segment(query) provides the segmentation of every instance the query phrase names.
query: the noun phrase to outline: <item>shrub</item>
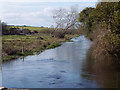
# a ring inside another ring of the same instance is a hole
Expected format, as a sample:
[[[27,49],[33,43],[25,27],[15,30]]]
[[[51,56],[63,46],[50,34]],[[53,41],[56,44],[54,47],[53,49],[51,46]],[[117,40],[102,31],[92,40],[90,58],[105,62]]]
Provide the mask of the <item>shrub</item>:
[[[57,30],[59,31],[56,30],[53,34],[54,37],[57,38],[64,38],[65,36],[65,32],[62,30]]]

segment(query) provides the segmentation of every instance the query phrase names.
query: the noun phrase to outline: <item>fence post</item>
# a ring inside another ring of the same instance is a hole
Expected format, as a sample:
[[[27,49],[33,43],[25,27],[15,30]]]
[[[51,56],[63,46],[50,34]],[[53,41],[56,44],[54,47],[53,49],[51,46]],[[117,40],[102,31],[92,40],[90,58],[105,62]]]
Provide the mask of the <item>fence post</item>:
[[[24,45],[22,45],[22,55],[24,55]]]

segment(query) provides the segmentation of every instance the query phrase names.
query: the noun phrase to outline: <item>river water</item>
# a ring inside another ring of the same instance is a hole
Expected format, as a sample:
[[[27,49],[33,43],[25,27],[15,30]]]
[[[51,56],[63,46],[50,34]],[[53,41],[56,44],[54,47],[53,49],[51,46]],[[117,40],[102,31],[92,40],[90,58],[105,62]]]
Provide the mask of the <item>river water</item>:
[[[71,39],[75,42],[66,42],[62,44],[63,45],[54,49],[45,50],[45,51],[38,55],[35,55],[24,57],[24,60],[23,58],[19,58],[10,62],[6,62],[2,64],[2,86],[4,86],[8,88],[99,88],[105,85],[105,86],[108,85],[107,87],[108,87],[113,83],[108,84],[106,81],[104,85],[101,84],[101,79],[99,80],[97,75],[96,74],[92,72],[91,65],[93,64],[91,58],[91,54],[90,56],[89,50],[91,46],[92,42],[87,39],[83,36],[81,36],[79,37]],[[117,75],[118,77],[118,74],[117,72],[114,76]],[[115,81],[116,83],[114,84],[119,84]],[[117,77],[115,80],[118,79]],[[97,78],[98,80],[95,79]]]

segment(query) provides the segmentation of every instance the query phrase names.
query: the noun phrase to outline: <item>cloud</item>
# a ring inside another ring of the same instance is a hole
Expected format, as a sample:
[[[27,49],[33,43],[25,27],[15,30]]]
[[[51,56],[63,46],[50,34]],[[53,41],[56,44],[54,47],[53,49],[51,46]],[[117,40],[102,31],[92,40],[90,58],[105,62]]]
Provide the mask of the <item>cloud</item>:
[[[52,7],[48,7],[44,8],[44,14],[49,14],[47,15],[52,14],[52,11],[55,9]]]
[[[20,14],[20,17],[26,17],[24,18],[31,17],[37,17],[42,15],[42,12],[38,11],[36,12],[27,12]]]
[[[33,25],[37,25],[42,26],[40,25],[44,26],[48,26],[51,25],[52,20],[51,16],[50,12],[51,13],[52,8],[50,6],[49,8],[47,7],[42,10],[44,11],[38,11],[34,12],[36,11],[32,12],[33,11],[29,12],[23,12],[25,13],[16,12],[4,12],[4,14],[2,18],[2,20],[10,24],[18,24],[23,25],[21,24]]]
[[[53,25],[53,17],[52,19],[53,10],[54,10],[61,7],[68,9],[71,8],[69,7],[76,4],[74,3],[56,3],[58,2],[54,3],[25,3],[21,2],[23,3],[13,2],[15,3],[4,3],[4,8],[1,10],[3,11],[2,14],[2,21],[4,21],[8,23],[8,24],[12,24],[23,25],[23,24],[30,25],[45,26],[49,26]],[[82,8],[87,6],[91,6],[89,5],[93,6],[94,4],[95,3],[90,4],[92,3],[79,3],[80,7],[82,7]],[[20,0],[15,0],[18,1]],[[30,1],[32,0],[28,0]],[[0,17],[1,19],[1,15]]]

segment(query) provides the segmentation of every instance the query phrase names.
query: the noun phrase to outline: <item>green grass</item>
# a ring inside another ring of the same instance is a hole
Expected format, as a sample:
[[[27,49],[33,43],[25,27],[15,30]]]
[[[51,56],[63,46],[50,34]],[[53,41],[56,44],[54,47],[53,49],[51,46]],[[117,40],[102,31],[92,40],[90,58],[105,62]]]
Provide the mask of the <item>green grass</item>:
[[[24,29],[28,29],[32,31],[36,30],[37,31],[39,32],[45,30],[52,30],[52,28],[47,28],[35,27],[31,27],[25,26],[27,27],[19,26],[8,26],[8,28],[17,28]]]
[[[57,47],[63,45],[59,43],[54,43],[56,44],[52,44],[48,46],[47,45],[47,49],[49,49]]]
[[[69,39],[67,40],[65,41],[67,42],[73,42],[73,40]]]
[[[2,38],[2,47],[3,51],[2,49],[3,52],[2,53],[3,61],[7,61],[18,58],[18,57],[22,56],[33,55],[35,53],[37,53],[38,54],[46,49],[49,49],[54,48],[60,46],[61,46],[60,42],[71,42],[71,40],[70,39],[75,37],[79,35],[77,34],[78,35],[73,34],[75,35],[66,34],[65,37],[66,38],[55,38],[50,36],[50,31],[54,29],[45,28],[35,27],[24,27],[24,29],[29,29],[32,30],[30,31],[36,30],[40,33],[36,34],[32,34],[20,35],[3,35]],[[8,28],[15,28],[13,27],[18,28],[16,27],[18,26],[8,26]],[[21,26],[19,26],[17,27],[23,29]],[[22,51],[23,45],[24,47],[24,51]]]
[[[16,59],[20,56],[18,55],[11,55],[7,56],[3,58],[2,59],[3,63],[5,61],[8,61]]]
[[[40,37],[42,37],[44,39],[43,42],[46,38],[47,39],[52,37],[49,35],[42,34],[39,34],[35,35],[4,35],[2,38],[3,42],[6,43],[10,44],[12,42],[17,41],[21,41],[27,43],[31,41],[39,40],[37,39]]]
[[[60,42],[71,41],[70,39],[75,37],[77,35],[66,35],[65,38],[61,39],[60,38],[56,38],[52,37],[48,34],[38,33],[40,34],[24,35],[6,35],[2,36],[3,40],[2,38],[3,53],[2,51],[3,55],[3,61],[7,61],[15,59],[21,56],[33,55],[35,53],[39,54],[41,52],[46,49],[49,49],[54,48],[60,46],[61,46]],[[24,44],[24,52],[22,52],[22,47]],[[42,36],[42,40],[41,38]]]

